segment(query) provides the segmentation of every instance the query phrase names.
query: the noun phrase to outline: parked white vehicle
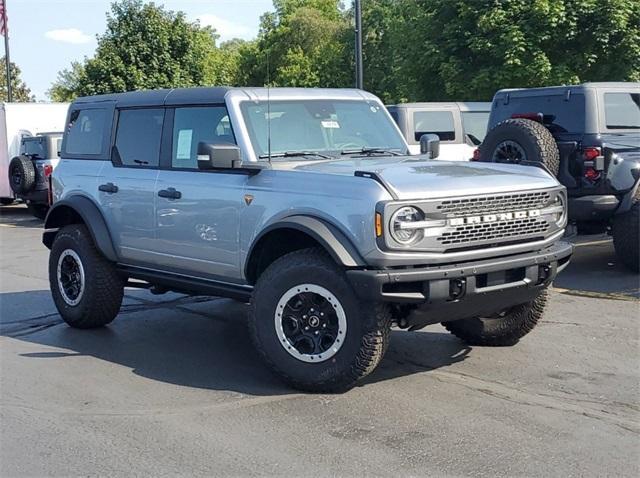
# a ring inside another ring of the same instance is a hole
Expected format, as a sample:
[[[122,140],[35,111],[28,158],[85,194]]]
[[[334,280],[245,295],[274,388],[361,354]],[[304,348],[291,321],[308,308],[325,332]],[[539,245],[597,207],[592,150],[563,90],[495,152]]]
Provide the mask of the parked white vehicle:
[[[425,134],[436,134],[440,139],[440,154],[437,159],[451,161],[467,161],[471,159],[477,146],[483,139],[487,129],[488,120],[491,109],[491,102],[433,102],[431,103],[408,103],[386,106],[390,113],[398,125],[409,146],[411,154],[420,154],[420,138]]]
[[[59,132],[64,131],[66,116],[69,105],[68,103],[0,103],[0,203],[5,204],[12,203],[16,196],[10,185],[9,176],[9,167],[11,160],[21,154],[22,140],[27,137],[35,136],[42,133]]]

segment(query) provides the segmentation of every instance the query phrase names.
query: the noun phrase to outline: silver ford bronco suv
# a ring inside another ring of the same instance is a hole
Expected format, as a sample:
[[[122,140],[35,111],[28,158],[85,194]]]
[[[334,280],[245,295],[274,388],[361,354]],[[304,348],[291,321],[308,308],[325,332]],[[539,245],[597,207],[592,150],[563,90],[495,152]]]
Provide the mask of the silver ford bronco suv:
[[[423,137],[423,156],[408,156],[408,146],[379,98],[360,90],[336,89],[193,88],[136,92],[79,98],[70,106],[59,165],[52,174],[53,204],[45,221],[44,244],[50,249],[49,274],[53,299],[63,319],[72,327],[90,328],[108,325],[119,312],[125,286],[144,286],[156,293],[175,291],[191,294],[224,296],[249,303],[249,330],[254,343],[268,366],[293,387],[311,391],[346,390],[375,369],[388,346],[391,326],[413,330],[438,322],[462,340],[475,345],[513,345],[536,325],[543,313],[548,285],[569,262],[573,246],[562,241],[566,220],[566,189],[543,168],[501,164],[433,162],[438,153],[437,137]]]

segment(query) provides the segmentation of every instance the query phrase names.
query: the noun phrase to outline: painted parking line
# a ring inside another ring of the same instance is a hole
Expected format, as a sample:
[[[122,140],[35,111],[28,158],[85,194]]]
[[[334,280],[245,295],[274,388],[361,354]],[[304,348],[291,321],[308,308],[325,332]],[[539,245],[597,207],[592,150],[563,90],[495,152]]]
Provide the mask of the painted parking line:
[[[589,246],[600,245],[609,244],[613,241],[610,239],[605,239],[607,240],[602,240],[576,243],[572,244],[576,247],[580,247]]]

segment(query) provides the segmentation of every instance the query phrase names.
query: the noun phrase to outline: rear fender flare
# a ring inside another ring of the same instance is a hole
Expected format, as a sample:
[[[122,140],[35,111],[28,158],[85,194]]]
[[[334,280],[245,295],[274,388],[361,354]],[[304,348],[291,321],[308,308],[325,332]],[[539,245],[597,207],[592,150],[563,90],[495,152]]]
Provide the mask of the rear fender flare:
[[[70,221],[70,217],[74,213],[78,215],[89,231],[96,247],[109,261],[117,262],[117,255],[104,217],[96,204],[91,200],[83,196],[78,195],[56,202],[50,209],[45,220],[43,239],[43,244],[50,249],[53,243],[55,236],[60,228],[66,225],[71,224],[78,221]]]

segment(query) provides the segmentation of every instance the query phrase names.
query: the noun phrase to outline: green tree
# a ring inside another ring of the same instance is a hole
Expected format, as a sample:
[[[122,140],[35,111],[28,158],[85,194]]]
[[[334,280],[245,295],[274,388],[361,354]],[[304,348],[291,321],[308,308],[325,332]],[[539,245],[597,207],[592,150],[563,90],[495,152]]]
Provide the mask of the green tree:
[[[401,76],[416,79],[416,88],[408,94],[411,99],[429,100],[450,98],[489,100],[497,89],[508,87],[530,87],[591,81],[638,80],[640,76],[640,3],[635,0],[505,0],[497,1],[449,0],[400,0],[411,14],[405,13],[404,30],[413,32],[410,41],[396,41],[396,48],[404,47]]]
[[[275,11],[266,13],[262,16],[259,36],[254,45],[244,51],[246,56],[241,59],[240,76],[251,85],[263,85],[268,83],[279,86],[330,87],[353,86],[353,72],[351,60],[351,29],[347,17],[338,0],[274,0]]]
[[[69,69],[65,69],[58,73],[56,81],[52,85],[47,94],[51,100],[59,102],[70,102],[76,97],[80,87],[80,83],[82,76],[84,73],[84,68],[82,63],[74,61]]]
[[[21,71],[14,62],[10,62],[10,68],[13,102],[29,102],[36,101],[30,90],[21,78]],[[3,56],[0,60],[0,101],[7,101],[7,83],[5,62],[5,58]]]

